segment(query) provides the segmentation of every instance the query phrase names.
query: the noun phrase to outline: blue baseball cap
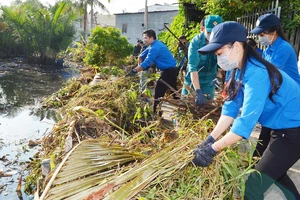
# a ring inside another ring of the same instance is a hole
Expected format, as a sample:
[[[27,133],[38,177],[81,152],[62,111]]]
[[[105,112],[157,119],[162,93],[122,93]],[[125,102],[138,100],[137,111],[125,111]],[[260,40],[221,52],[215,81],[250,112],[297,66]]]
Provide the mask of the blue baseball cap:
[[[270,28],[270,27],[279,26],[281,25],[280,20],[276,15],[272,14],[267,14],[260,16],[256,22],[256,27],[252,30],[249,32],[255,34],[259,34]]]
[[[212,30],[209,42],[210,43],[203,47],[198,50],[199,53],[207,53],[212,52],[217,50],[223,46],[231,42],[235,42],[237,41],[242,42],[246,42],[247,35],[247,31],[245,27],[240,24],[236,22],[230,21],[226,22],[224,22],[215,26]]]
[[[205,28],[208,31],[206,32],[211,32],[214,27],[218,24],[222,23],[222,18],[218,15],[208,15],[205,19],[205,24],[204,22]]]

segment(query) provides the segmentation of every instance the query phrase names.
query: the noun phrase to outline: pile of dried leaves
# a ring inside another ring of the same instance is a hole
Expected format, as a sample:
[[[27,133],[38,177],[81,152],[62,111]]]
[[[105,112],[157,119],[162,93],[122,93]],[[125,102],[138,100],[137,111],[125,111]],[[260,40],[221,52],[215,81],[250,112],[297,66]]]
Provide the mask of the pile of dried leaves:
[[[96,84],[89,84],[97,72],[91,68],[84,68],[80,78],[72,80],[63,88],[45,102],[45,107],[58,107],[61,118],[49,133],[43,140],[42,150],[37,159],[32,162],[33,169],[31,174],[27,178],[27,192],[34,193],[42,199],[205,199],[225,198],[235,195],[240,196],[243,190],[244,175],[251,171],[252,160],[247,153],[241,153],[238,146],[226,150],[216,157],[216,161],[209,168],[203,169],[197,168],[190,162],[192,155],[192,149],[204,138],[209,134],[220,114],[222,99],[209,102],[203,107],[195,107],[191,99],[174,100],[167,96],[162,99],[163,105],[167,104],[175,109],[169,113],[163,115],[166,119],[158,117],[151,111],[151,104],[141,101],[137,78],[115,77],[103,75]],[[50,158],[51,172],[45,177],[41,176],[40,164],[45,158]],[[71,146],[68,141],[71,137]],[[33,184],[35,189],[31,189]]]

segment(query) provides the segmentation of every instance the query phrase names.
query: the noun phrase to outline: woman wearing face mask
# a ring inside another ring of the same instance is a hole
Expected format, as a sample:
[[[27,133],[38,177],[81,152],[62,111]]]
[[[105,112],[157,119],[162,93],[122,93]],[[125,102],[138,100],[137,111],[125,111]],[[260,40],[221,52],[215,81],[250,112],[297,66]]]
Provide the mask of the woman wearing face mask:
[[[200,53],[206,53],[213,52],[217,55],[218,65],[225,70],[234,69],[226,92],[230,95],[223,105],[221,116],[216,126],[207,139],[197,146],[194,152],[193,164],[205,167],[211,164],[215,155],[224,148],[234,144],[243,138],[248,139],[253,129],[257,122],[274,130],[270,144],[260,160],[254,168],[259,172],[252,172],[246,182],[245,199],[260,200],[264,199],[264,192],[274,183],[278,185],[288,199],[300,199],[300,195],[291,179],[287,176],[286,172],[300,157],[300,88],[295,81],[290,78],[286,73],[278,69],[272,64],[261,57],[258,52],[246,43],[246,29],[241,25],[236,22],[225,22],[216,26],[212,31],[211,39],[209,44],[199,50]],[[221,134],[228,129],[231,124],[233,125],[227,134],[217,141]],[[241,114],[238,116],[240,108],[242,108]]]
[[[297,58],[296,53],[285,34],[284,33],[280,24],[280,19],[276,15],[272,14],[266,14],[259,17],[256,23],[256,27],[250,33],[258,34],[259,42],[263,45],[268,46],[261,56],[265,59],[273,64],[277,67],[285,72],[300,85],[300,78],[297,67]],[[262,127],[260,135],[258,140],[260,141],[257,145],[256,150],[252,156],[261,156],[267,147],[269,143],[271,137],[270,135],[271,131],[270,127]]]
[[[204,46],[208,43],[210,33],[213,27],[218,24],[222,23],[222,18],[217,15],[210,15],[205,18],[204,23],[204,31],[194,37],[191,42],[188,49],[188,62],[186,71],[186,75],[184,78],[184,85],[182,89],[182,95],[187,95],[188,91],[186,87],[194,89],[196,93],[195,102],[196,105],[200,105],[205,104],[206,100],[214,98],[215,90],[215,85],[211,83],[216,77],[218,68],[217,64],[216,57],[213,53],[205,55],[201,55],[198,53],[198,49]]]

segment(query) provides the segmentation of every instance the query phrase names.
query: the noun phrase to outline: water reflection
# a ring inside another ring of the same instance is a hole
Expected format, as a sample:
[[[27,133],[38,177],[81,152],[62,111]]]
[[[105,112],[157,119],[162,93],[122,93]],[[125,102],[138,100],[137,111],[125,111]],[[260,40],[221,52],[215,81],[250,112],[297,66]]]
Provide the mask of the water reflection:
[[[40,105],[41,100],[59,89],[65,81],[72,77],[78,76],[78,71],[70,69],[50,69],[52,68],[42,69],[34,66],[30,66],[20,63],[5,63],[0,61],[0,172],[12,173],[12,176],[0,178],[0,199],[19,199],[17,193],[15,192],[20,175],[23,174],[23,182],[27,172],[23,171],[29,159],[37,152],[39,147],[28,148],[28,140],[38,140],[50,131],[56,120],[56,115],[54,111],[42,109]],[[28,199],[30,198],[23,193],[23,199]],[[5,157],[5,162],[2,158]]]

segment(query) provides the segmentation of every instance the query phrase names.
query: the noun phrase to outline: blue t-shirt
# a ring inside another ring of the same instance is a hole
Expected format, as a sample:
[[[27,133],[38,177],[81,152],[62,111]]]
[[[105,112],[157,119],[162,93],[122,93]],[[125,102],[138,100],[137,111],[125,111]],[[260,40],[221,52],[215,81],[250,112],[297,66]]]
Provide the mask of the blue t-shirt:
[[[147,68],[148,67],[154,62],[158,68],[159,69],[163,71],[163,70],[171,68],[176,68],[176,61],[175,59],[169,50],[166,45],[165,45],[161,42],[157,40],[154,40],[154,41],[144,52],[147,50],[147,55],[143,62],[140,64],[143,69]]]
[[[274,65],[278,68],[282,70],[286,73],[300,85],[300,76],[297,67],[297,57],[294,49],[291,44],[286,41],[281,37],[279,36],[272,45],[269,45],[268,47],[263,53],[262,57]]]
[[[143,60],[145,60],[145,58],[146,58],[149,51],[148,47],[149,48],[148,46],[145,50],[140,53],[139,57]]]
[[[250,135],[257,122],[259,122],[262,126],[270,128],[274,130],[279,129],[300,127],[300,88],[295,81],[284,72],[280,70],[283,80],[282,84],[278,90],[273,96],[274,103],[270,100],[268,96],[271,90],[271,85],[267,70],[263,64],[254,59],[251,59],[252,62],[246,62],[246,69],[241,83],[241,87],[234,99],[229,101],[225,101],[222,111],[222,115],[229,116],[235,118],[231,128],[232,132],[247,139]],[[239,110],[242,107],[242,111],[240,116],[238,116]],[[235,78],[238,79],[239,75]],[[236,71],[239,74],[239,70]]]

